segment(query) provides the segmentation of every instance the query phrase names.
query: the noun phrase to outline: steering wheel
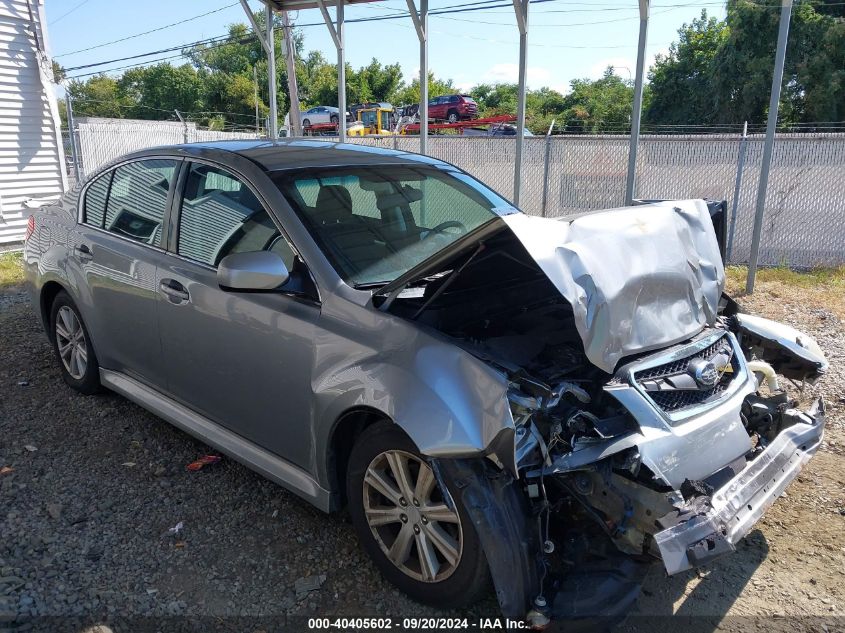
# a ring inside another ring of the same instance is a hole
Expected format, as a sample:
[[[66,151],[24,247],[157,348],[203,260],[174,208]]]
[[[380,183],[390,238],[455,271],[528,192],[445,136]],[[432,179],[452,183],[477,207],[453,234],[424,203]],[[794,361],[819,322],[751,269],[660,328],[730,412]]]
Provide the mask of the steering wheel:
[[[428,230],[423,239],[426,239],[435,234],[439,234],[446,233],[448,229],[453,228],[458,229],[458,235],[462,235],[468,233],[467,227],[459,221],[453,220],[447,220]]]

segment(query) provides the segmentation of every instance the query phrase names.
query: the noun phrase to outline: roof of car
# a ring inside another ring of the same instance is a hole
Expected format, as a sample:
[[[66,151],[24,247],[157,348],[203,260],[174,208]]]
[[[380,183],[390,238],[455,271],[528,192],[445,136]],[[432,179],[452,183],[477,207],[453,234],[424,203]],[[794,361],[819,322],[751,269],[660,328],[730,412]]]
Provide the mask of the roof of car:
[[[199,155],[208,150],[228,152],[242,156],[253,161],[269,172],[297,168],[383,164],[419,164],[446,165],[443,161],[424,155],[372,146],[295,138],[272,141],[266,140],[241,140],[202,142],[175,146],[168,149],[180,150],[189,155]],[[140,153],[153,153],[165,148],[152,148]]]

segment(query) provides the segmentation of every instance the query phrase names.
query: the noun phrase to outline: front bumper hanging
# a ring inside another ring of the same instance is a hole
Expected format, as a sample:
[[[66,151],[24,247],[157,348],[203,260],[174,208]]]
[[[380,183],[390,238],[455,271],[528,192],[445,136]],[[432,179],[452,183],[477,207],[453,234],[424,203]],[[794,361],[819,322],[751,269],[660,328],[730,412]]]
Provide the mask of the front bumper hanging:
[[[712,495],[709,510],[689,520],[656,533],[654,539],[668,574],[672,575],[704,564],[724,554],[735,551],[737,542],[741,540],[781,494],[821,445],[824,425],[824,402],[819,398],[807,413],[794,409],[784,413],[795,418],[795,423],[782,431],[740,472]]]

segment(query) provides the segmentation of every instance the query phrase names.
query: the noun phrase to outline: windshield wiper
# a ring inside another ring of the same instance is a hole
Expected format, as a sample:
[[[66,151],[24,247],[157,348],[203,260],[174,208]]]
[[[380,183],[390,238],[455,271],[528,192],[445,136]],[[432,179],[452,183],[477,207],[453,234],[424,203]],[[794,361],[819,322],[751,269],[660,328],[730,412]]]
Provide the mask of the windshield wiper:
[[[461,273],[485,247],[485,243],[482,241],[462,265],[452,271],[449,275],[437,289],[411,317],[411,320],[416,320],[418,316],[426,310],[430,304],[438,298],[457,278]]]

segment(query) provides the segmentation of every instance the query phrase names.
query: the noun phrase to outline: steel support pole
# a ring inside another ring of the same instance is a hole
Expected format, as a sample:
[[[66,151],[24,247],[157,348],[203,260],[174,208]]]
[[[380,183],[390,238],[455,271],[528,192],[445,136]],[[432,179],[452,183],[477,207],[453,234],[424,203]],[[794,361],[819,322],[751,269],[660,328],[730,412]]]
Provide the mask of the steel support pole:
[[[514,205],[518,207],[520,203],[520,199],[522,179],[522,166],[525,124],[526,78],[527,68],[527,46],[528,24],[528,12],[529,0],[513,0],[519,34],[519,59],[516,136],[513,196]]]
[[[260,129],[259,98],[259,93],[257,73],[257,67],[253,65],[254,85],[255,116],[255,123],[256,135],[260,137]]]
[[[427,154],[428,138],[428,12],[428,0],[421,0],[419,12],[416,7],[415,0],[406,0],[408,8],[418,36],[420,48],[420,76],[419,80],[420,92],[419,112],[420,122],[420,154]]]
[[[289,18],[288,11],[282,11],[281,15],[284,32],[285,56],[288,90],[290,96],[289,111],[290,132],[292,136],[302,136],[300,103],[298,96],[298,86],[295,71],[295,48],[293,40],[293,33]]]
[[[268,79],[270,118],[269,138],[275,140],[278,136],[278,119],[277,96],[275,52],[275,44],[273,18],[273,11],[268,3],[265,10],[266,24],[266,47],[268,58]]]
[[[75,134],[75,126],[72,103],[72,98],[69,92],[66,92],[66,107],[70,146],[73,157],[75,183],[79,183],[81,179],[80,160]]]
[[[734,194],[732,204],[732,208],[729,234],[726,252],[727,263],[731,261],[735,232],[737,214],[739,201],[741,193],[741,187],[744,169],[745,160],[747,149],[747,120],[744,124],[743,133],[740,143]]]
[[[772,159],[774,140],[776,128],[788,37],[792,8],[792,0],[782,0],[779,30],[770,98],[767,126],[762,159],[761,172],[758,187],[750,256],[746,286],[746,294],[753,293],[758,262],[759,251],[767,188]]]
[[[638,43],[638,52],[633,100],[628,163],[625,198],[625,205],[631,205],[635,196],[636,188],[636,166],[639,140],[645,69],[645,56],[648,30],[649,10],[649,0],[639,0],[640,25]]]
[[[346,86],[345,63],[345,39],[344,4],[345,0],[336,0],[337,35],[338,45],[338,94],[339,124],[338,128],[339,134],[339,141],[343,144],[346,140],[346,131],[347,127],[346,114]]]

